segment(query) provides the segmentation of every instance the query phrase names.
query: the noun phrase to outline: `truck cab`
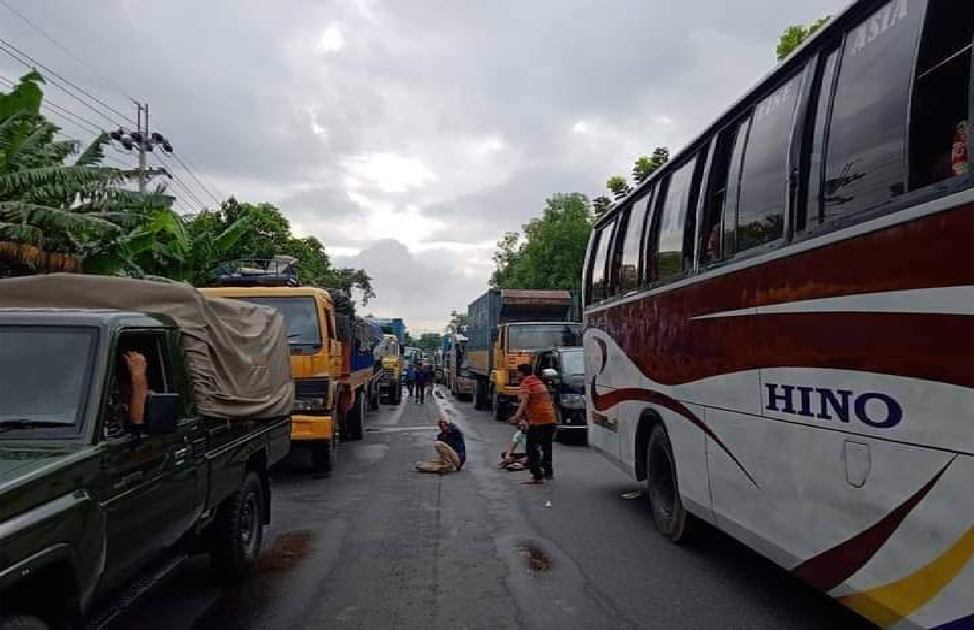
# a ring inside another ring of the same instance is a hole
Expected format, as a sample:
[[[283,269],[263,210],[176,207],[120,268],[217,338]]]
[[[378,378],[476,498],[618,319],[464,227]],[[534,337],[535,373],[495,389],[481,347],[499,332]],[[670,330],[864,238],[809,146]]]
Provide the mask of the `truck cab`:
[[[517,366],[523,364],[535,364],[538,355],[555,347],[573,346],[581,349],[582,325],[578,323],[566,322],[513,322],[499,325],[497,339],[493,346],[493,368],[490,378],[491,405],[497,420],[505,420],[511,415],[512,407],[516,407],[520,383]]]
[[[225,286],[199,289],[204,294],[245,301],[278,309],[283,315],[287,324],[291,366],[295,387],[295,403],[292,418],[292,441],[296,446],[309,449],[315,469],[330,471],[334,465],[344,413],[340,399],[340,381],[343,370],[342,344],[338,338],[334,305],[329,292],[317,287],[283,286]]]
[[[208,551],[219,574],[235,579],[244,578],[259,557],[264,525],[271,519],[269,468],[285,457],[290,448],[290,411],[293,401],[284,324],[275,312],[207,302],[194,289],[181,285],[89,276],[48,276],[0,281],[0,439],[0,628],[104,627],[124,606],[178,567],[191,554]],[[238,352],[236,342],[256,335],[261,339]],[[134,310],[144,303],[153,303],[153,314]],[[263,364],[264,370],[244,373],[251,362]]]
[[[388,403],[396,405],[400,403],[402,398],[403,365],[402,348],[395,334],[384,334],[382,343],[377,350],[381,364],[382,376],[379,382],[379,393]]]

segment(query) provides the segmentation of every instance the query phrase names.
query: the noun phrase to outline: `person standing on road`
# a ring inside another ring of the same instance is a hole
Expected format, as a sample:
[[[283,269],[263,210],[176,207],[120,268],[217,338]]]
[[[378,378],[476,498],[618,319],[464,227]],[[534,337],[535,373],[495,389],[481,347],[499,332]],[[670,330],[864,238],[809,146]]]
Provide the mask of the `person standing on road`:
[[[521,378],[518,409],[509,422],[516,424],[526,417],[528,424],[526,447],[532,479],[521,483],[530,484],[542,484],[544,479],[554,479],[552,445],[556,427],[555,412],[548,388],[542,380],[535,375],[531,364],[520,364],[517,368]]]
[[[428,373],[422,364],[416,364],[413,377],[414,383],[414,389],[415,395],[414,402],[419,403],[425,403],[425,394],[428,377]]]
[[[414,393],[414,382],[415,366],[414,364],[410,364],[405,371],[404,377],[404,381],[407,388],[407,400],[413,397]]]

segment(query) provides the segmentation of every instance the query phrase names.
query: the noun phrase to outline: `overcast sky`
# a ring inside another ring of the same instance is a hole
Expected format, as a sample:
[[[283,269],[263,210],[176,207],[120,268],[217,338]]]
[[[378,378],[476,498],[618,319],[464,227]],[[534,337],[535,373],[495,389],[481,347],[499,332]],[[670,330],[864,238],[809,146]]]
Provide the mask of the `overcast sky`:
[[[135,115],[126,95],[151,103],[152,129],[164,132],[202,178],[223,195],[278,204],[299,234],[317,235],[338,264],[366,268],[374,277],[378,297],[365,308],[379,315],[404,317],[413,332],[442,329],[451,309],[461,309],[486,289],[495,241],[539,213],[551,192],[576,192],[598,196],[608,175],[628,172],[635,157],[663,144],[676,150],[774,65],[774,49],[782,28],[840,11],[846,0],[604,0],[515,1],[503,0],[206,0],[4,0],[53,38],[53,43],[0,4],[0,37],[122,112]],[[110,122],[50,86],[49,99],[106,128]],[[12,80],[26,69],[0,53],[0,75]],[[185,211],[200,207],[190,197],[173,188]],[[91,134],[64,122],[65,132],[86,140]],[[185,182],[203,202],[211,202],[186,173]]]

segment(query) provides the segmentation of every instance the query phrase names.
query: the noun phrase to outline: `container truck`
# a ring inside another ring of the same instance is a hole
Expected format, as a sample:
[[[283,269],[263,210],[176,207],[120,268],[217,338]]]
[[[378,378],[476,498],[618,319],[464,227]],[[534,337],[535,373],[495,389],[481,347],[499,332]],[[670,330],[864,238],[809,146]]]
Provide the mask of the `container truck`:
[[[557,347],[581,346],[582,323],[569,321],[575,308],[571,292],[558,290],[520,290],[492,288],[468,306],[468,339],[465,351],[464,366],[475,380],[474,405],[477,410],[491,409],[498,421],[506,420],[517,400],[519,381],[517,366],[523,363],[531,364],[535,354]]]

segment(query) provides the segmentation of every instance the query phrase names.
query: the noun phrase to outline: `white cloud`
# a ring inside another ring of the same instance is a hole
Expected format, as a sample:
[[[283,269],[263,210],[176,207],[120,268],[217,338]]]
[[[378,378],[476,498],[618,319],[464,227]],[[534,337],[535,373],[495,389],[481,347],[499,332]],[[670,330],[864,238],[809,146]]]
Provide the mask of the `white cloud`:
[[[584,121],[579,120],[574,123],[572,127],[572,132],[580,134],[584,134],[589,132],[589,125]]]
[[[651,119],[653,123],[664,125],[670,125],[674,124],[673,119],[668,116],[664,115],[656,115]]]
[[[336,24],[331,24],[324,31],[318,41],[316,47],[317,54],[325,54],[339,51],[345,46],[344,37],[341,28]]]
[[[405,192],[413,188],[421,188],[437,180],[437,176],[432,172],[418,159],[401,156],[390,152],[376,152],[350,158],[345,163],[345,167],[356,181],[360,182],[365,186],[373,186],[382,192],[393,193]]]

